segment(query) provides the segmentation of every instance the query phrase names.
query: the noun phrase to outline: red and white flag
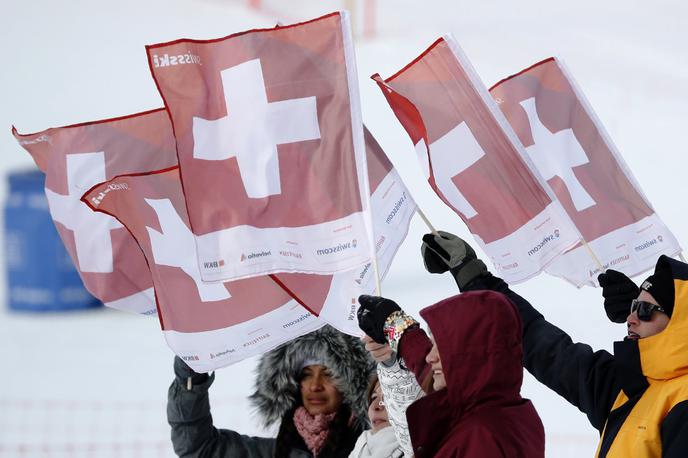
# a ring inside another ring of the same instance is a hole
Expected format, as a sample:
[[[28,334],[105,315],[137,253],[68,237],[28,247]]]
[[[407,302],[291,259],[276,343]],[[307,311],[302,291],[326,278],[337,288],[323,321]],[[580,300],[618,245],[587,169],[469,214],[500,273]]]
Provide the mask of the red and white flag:
[[[17,140],[31,155],[38,166],[46,175],[45,191],[51,215],[59,233],[88,291],[109,307],[144,314],[155,314],[155,309],[151,275],[145,260],[136,242],[118,221],[106,215],[94,213],[79,200],[84,192],[94,185],[121,174],[141,172],[173,166],[177,161],[174,140],[168,116],[163,108],[129,116],[51,129],[32,134],[20,134],[13,127],[13,134]]]
[[[364,128],[369,181],[371,193],[371,211],[378,270],[382,280],[385,276],[399,247],[407,235],[411,219],[415,213],[416,206],[403,182],[384,152],[371,133]],[[298,300],[310,309],[317,308],[321,309],[320,318],[341,331],[353,335],[361,335],[356,315],[358,304],[357,297],[362,294],[374,294],[376,290],[375,272],[371,262],[363,266],[353,270],[329,276],[306,274],[274,274],[273,277]],[[314,304],[309,301],[320,297],[317,291],[325,287],[329,291],[324,305]],[[315,290],[316,294],[310,293]]]
[[[202,282],[196,258],[196,246],[189,225],[178,168],[130,176],[122,176],[98,185],[84,195],[83,200],[95,210],[115,216],[137,240],[151,268],[158,304],[161,326],[169,346],[196,370],[205,372],[234,363],[242,359],[268,350],[288,340],[322,326],[326,322],[348,334],[361,335],[356,316],[358,295],[375,291],[374,273],[371,264],[332,276],[324,275],[284,273],[221,283]],[[366,129],[365,137],[378,262],[381,275],[386,273],[397,250],[407,233],[410,221],[415,211],[415,205],[399,176],[372,135]]]
[[[436,194],[462,218],[479,244],[491,259],[498,274],[510,282],[523,281],[537,274],[558,255],[575,244],[580,237],[560,205],[548,191],[529,162],[522,146],[459,46],[450,35],[438,40],[420,56],[394,75],[383,81],[378,74],[374,76],[396,115],[411,137],[425,173]]]
[[[298,272],[328,274],[352,269],[369,262],[372,252],[363,132],[351,33],[347,13],[335,13],[304,23],[239,33],[221,39],[204,41],[184,39],[147,47],[151,71],[171,116],[176,138],[181,175],[192,231],[196,236],[201,274],[204,281],[222,281],[275,272]]]
[[[191,233],[179,175],[179,167],[136,175],[124,175],[97,185],[85,194],[82,200],[100,215],[111,215],[121,222],[137,241],[150,267],[155,288],[160,324],[167,342],[171,349],[198,372],[206,372],[234,363],[247,357],[262,353],[284,342],[322,326],[323,322],[296,302],[275,282],[267,275],[229,282],[206,283],[201,280],[194,237]],[[310,289],[310,304],[324,304],[328,289],[328,284],[319,289]]]
[[[604,269],[612,268],[633,276],[654,267],[659,254],[677,255],[681,249],[676,239],[652,208],[590,105],[563,64],[555,58],[549,58],[496,84],[490,91],[527,151],[529,157],[554,192],[590,248],[580,245],[559,258],[546,269],[548,273],[565,278],[578,286],[588,283],[596,286],[600,262]]]

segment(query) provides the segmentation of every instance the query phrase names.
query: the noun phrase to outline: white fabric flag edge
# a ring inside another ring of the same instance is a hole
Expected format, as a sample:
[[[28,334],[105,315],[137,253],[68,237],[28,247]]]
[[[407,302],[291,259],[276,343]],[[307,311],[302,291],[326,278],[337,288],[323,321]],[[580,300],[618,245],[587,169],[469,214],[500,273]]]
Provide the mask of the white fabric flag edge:
[[[348,11],[344,10],[340,12],[345,60],[349,93],[350,110],[355,157],[359,184],[359,193],[361,197],[362,209],[370,253],[376,279],[376,289],[379,294],[381,280],[375,247],[375,239],[371,214],[370,189],[368,174],[367,157],[361,108],[360,93],[358,82],[358,74],[350,19]]]

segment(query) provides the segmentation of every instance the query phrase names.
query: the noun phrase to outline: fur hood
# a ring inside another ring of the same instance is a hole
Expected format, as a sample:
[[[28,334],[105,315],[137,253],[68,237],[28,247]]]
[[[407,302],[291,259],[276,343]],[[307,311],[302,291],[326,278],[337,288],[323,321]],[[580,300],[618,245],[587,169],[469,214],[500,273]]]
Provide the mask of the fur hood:
[[[367,407],[366,392],[369,379],[375,369],[375,364],[359,339],[342,333],[328,325],[324,327],[286,343],[263,355],[256,370],[255,392],[249,398],[266,428],[279,422],[283,416],[294,407],[296,402],[300,400],[299,377],[304,362],[309,359],[320,361],[332,372],[337,387],[343,398],[343,403],[347,404],[355,415],[357,427],[367,425]]]

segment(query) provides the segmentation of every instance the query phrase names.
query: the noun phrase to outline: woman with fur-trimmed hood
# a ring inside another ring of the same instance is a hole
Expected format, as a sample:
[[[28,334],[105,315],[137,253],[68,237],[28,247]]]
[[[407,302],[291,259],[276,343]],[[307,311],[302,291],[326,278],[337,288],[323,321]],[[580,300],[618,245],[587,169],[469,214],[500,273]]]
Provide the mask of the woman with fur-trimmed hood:
[[[169,390],[167,414],[175,453],[184,457],[308,458],[319,457],[348,457],[358,437],[367,425],[367,407],[366,390],[374,365],[359,339],[343,334],[328,325],[319,330],[293,340],[263,355],[257,368],[255,392],[250,397],[265,427],[280,424],[277,438],[250,437],[234,431],[215,428],[212,423],[208,394],[208,390],[215,378],[214,374],[197,374],[176,356],[174,366],[176,377]]]

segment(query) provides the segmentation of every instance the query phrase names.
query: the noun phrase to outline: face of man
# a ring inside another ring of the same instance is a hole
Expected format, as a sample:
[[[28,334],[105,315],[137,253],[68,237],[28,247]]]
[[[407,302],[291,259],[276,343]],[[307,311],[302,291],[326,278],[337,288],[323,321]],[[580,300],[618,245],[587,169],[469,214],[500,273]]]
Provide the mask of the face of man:
[[[431,350],[426,357],[426,362],[431,365],[433,377],[433,388],[437,391],[441,389],[446,388],[446,382],[439,353],[436,344],[433,339],[433,346]]]
[[[390,425],[387,412],[383,400],[380,384],[378,381],[371,396],[370,403],[368,410],[369,419],[372,426],[372,432],[374,433]]]
[[[664,330],[668,324],[670,317],[663,313],[653,309],[650,321],[643,321],[638,318],[637,311],[630,313],[627,318],[628,334],[627,339],[632,340],[636,340],[655,335]],[[642,289],[637,299],[641,301],[648,302],[659,305],[652,295]]]
[[[302,377],[300,383],[300,388],[303,405],[309,414],[313,415],[334,413],[338,410],[342,402],[342,395],[337,389],[335,385],[330,372],[325,366],[319,365],[310,365],[303,368]]]

